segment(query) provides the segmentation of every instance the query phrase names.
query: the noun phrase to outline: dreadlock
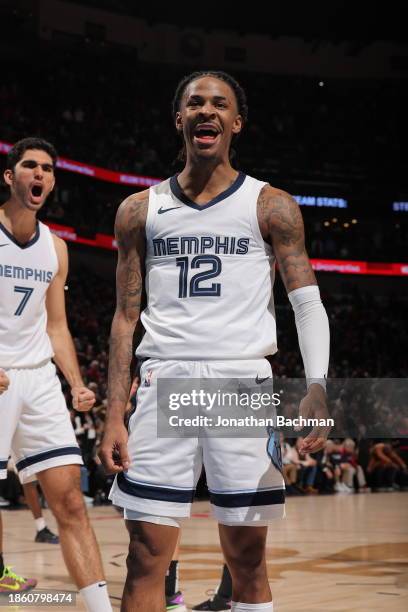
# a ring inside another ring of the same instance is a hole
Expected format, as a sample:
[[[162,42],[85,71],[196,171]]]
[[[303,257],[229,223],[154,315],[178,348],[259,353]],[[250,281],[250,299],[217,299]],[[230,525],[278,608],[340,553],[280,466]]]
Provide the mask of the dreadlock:
[[[196,71],[182,78],[176,89],[172,104],[172,114],[174,119],[178,111],[179,113],[182,98],[187,87],[192,81],[205,77],[212,77],[220,80],[228,84],[233,91],[237,102],[238,112],[241,116],[243,121],[244,126],[248,119],[248,108],[246,96],[244,89],[239,84],[234,77],[227,73],[222,71],[210,71]],[[178,155],[177,160],[181,161],[185,161],[186,157],[186,150],[184,140],[183,145]],[[230,151],[230,162],[234,159],[236,155],[235,151],[231,146]],[[232,143],[236,141],[238,134],[233,134]]]

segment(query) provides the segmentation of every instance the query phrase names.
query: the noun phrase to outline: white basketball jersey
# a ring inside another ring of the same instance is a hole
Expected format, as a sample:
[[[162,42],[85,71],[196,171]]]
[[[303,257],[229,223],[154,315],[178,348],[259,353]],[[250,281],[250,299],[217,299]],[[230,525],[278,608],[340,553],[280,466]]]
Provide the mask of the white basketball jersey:
[[[273,299],[274,261],[271,248],[262,238],[257,218],[257,198],[265,183],[240,173],[234,183],[225,191],[205,205],[196,205],[182,191],[175,176],[150,189],[148,212],[146,224],[146,278],[147,306],[141,316],[145,334],[137,350],[138,357],[192,360],[254,359],[276,353],[276,328]]]
[[[58,269],[58,261],[51,233],[48,227],[38,221],[35,235],[26,245],[20,245],[9,231],[0,222],[0,368],[19,368],[34,367],[52,357],[53,353],[51,343],[46,331],[47,317],[45,304],[46,292]]]

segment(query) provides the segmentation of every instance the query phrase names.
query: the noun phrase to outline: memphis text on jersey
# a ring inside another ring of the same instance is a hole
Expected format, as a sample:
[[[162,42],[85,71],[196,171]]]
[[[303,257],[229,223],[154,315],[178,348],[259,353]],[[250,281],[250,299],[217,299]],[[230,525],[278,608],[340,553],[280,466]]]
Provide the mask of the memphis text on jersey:
[[[42,269],[9,265],[0,264],[0,277],[11,278],[25,280],[34,280],[35,282],[39,282],[50,283],[53,277],[53,272]]]
[[[233,236],[201,236],[200,238],[196,236],[178,236],[180,237],[156,238],[152,239],[154,256],[203,254],[210,252],[217,254],[244,255],[248,253],[249,238],[237,238]]]

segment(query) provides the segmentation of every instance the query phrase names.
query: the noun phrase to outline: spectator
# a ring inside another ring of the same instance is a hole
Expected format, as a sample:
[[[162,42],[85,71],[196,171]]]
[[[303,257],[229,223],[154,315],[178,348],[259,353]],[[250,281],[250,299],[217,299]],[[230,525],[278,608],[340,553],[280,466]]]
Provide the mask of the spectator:
[[[343,441],[342,450],[342,455],[340,467],[343,471],[343,480],[348,487],[353,488],[354,484],[354,479],[356,479],[359,491],[363,492],[367,492],[368,490],[367,484],[363,469],[358,463],[357,459],[356,446],[355,442],[351,438],[347,438]]]
[[[334,478],[334,490],[339,493],[351,493],[354,491],[344,481],[344,477],[348,471],[349,465],[344,463],[345,469],[342,465],[342,447],[332,440],[327,440],[325,448],[325,464],[333,474]]]
[[[290,444],[284,440],[282,432],[280,435],[282,457],[283,473],[287,495],[295,495],[304,494],[304,491],[300,489],[297,485],[299,467],[297,463],[295,462],[298,457],[296,457],[296,453]]]
[[[371,450],[371,457],[367,469],[370,477],[372,492],[385,491],[392,491],[399,488],[400,485],[404,487],[408,485],[408,478],[407,465],[392,448],[390,444],[383,442],[379,442],[374,444]]]

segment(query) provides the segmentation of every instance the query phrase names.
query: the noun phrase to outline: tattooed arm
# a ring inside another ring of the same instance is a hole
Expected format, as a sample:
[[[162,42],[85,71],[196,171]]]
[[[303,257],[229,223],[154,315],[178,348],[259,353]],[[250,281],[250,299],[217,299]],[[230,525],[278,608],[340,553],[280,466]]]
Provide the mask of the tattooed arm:
[[[315,276],[305,248],[303,220],[298,205],[290,195],[268,185],[263,188],[258,199],[258,219],[262,235],[265,241],[271,244],[279,266],[280,273],[295,313],[295,319],[308,387],[307,395],[301,400],[299,410],[302,417],[327,418],[325,386],[328,366],[330,336],[327,315],[321,300]],[[300,450],[304,453],[317,451],[323,447],[329,431],[328,427],[315,427],[305,439]]]
[[[287,193],[267,185],[262,190],[258,199],[258,219],[262,235],[265,241],[271,244],[279,266],[279,270],[287,292],[309,285],[317,285],[316,279],[307,254],[305,246],[303,222],[299,207],[295,200]]]
[[[115,226],[115,234],[118,246],[118,260],[116,278],[117,303],[111,329],[110,342],[108,385],[108,406],[104,436],[99,455],[106,470],[112,473],[121,471],[129,466],[129,459],[127,451],[127,430],[123,422],[131,385],[131,366],[133,355],[133,339],[140,315],[142,294],[145,252],[145,228],[148,205],[148,190],[128,197],[118,209]]]

